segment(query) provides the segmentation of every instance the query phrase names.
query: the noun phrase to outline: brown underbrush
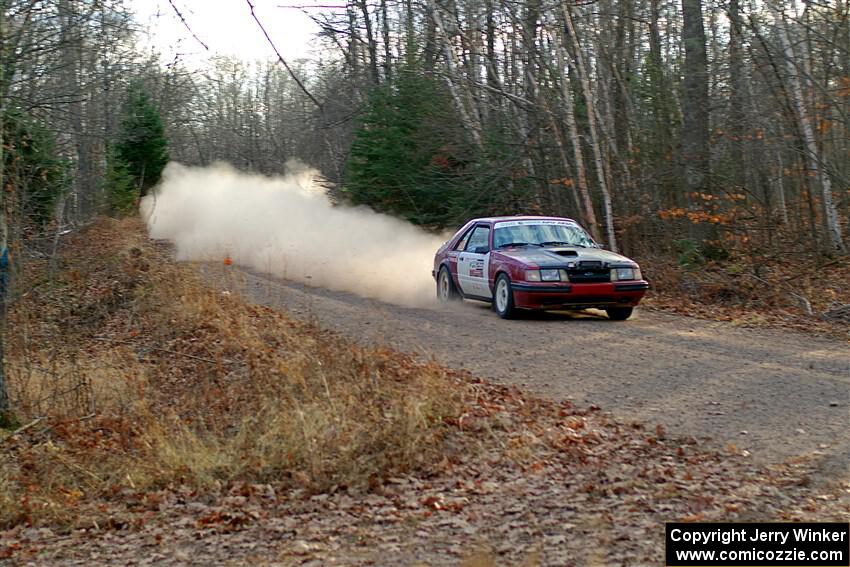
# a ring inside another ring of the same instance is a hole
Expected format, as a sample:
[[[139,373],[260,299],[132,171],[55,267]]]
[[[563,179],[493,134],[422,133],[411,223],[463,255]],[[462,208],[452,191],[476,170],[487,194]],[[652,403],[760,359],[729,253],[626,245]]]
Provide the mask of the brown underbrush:
[[[741,326],[779,327],[844,339],[850,338],[850,259],[840,258],[824,263],[813,257],[761,261],[755,266],[749,262],[732,260],[710,261],[683,265],[666,256],[645,256],[640,259],[653,288],[641,305],[656,309],[705,318],[726,321]]]
[[[18,428],[0,438],[4,464],[0,472],[0,524],[72,522],[85,508],[113,495],[179,485],[199,490],[232,482],[275,483],[316,491],[342,487],[357,491],[389,475],[415,470],[439,457],[447,423],[459,415],[461,389],[446,370],[389,351],[361,348],[334,335],[200,284],[192,268],[170,262],[168,250],[147,239],[139,220],[101,221],[67,241],[59,272],[49,279],[44,265],[31,264],[24,287],[29,290],[9,309],[7,337],[7,379]]]

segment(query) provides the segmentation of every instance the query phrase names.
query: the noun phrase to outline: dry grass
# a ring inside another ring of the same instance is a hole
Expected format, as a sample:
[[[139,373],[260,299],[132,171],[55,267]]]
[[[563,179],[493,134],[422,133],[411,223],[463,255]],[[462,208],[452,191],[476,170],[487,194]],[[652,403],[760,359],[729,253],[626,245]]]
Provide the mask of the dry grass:
[[[0,440],[4,463],[0,471],[0,523],[71,521],[82,507],[108,495],[182,485],[198,489],[230,482],[275,483],[318,491],[338,486],[364,490],[386,476],[420,468],[439,458],[447,425],[461,410],[461,388],[444,370],[388,351],[360,348],[334,335],[203,286],[189,268],[171,263],[167,252],[146,239],[139,221],[102,221],[69,241],[57,279],[48,282],[37,270],[30,271],[30,291],[9,314],[7,369],[11,396],[18,421],[31,427]]]

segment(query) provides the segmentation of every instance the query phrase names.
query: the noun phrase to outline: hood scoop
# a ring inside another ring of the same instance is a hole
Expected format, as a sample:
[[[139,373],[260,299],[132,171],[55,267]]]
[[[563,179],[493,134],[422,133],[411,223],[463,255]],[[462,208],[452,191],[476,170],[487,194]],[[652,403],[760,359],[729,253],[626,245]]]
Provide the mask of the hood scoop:
[[[578,252],[574,250],[551,250],[551,252],[560,256],[565,257],[578,257]]]

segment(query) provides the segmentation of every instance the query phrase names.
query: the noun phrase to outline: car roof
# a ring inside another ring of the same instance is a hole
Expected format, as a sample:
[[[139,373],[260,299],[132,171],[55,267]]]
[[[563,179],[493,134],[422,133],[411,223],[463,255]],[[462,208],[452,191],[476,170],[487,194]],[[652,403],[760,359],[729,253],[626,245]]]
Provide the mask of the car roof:
[[[491,223],[505,221],[528,220],[564,220],[572,222],[577,222],[572,219],[564,217],[546,216],[524,215],[517,215],[513,216],[503,216],[479,218],[473,219],[473,222],[486,222]]]

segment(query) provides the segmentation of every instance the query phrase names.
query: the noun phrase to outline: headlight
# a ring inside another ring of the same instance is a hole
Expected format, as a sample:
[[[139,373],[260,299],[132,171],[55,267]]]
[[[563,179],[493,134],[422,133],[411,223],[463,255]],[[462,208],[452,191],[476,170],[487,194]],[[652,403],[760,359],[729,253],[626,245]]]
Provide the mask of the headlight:
[[[638,280],[642,279],[642,275],[639,268],[635,267],[636,268],[615,268],[611,270],[611,281]]]
[[[540,274],[542,281],[548,281],[546,282],[555,281],[560,281],[560,275],[559,270],[555,269],[540,269]]]
[[[566,270],[562,269],[540,269],[538,270],[526,270],[524,273],[525,281],[534,282],[545,281],[543,282],[570,281]]]

